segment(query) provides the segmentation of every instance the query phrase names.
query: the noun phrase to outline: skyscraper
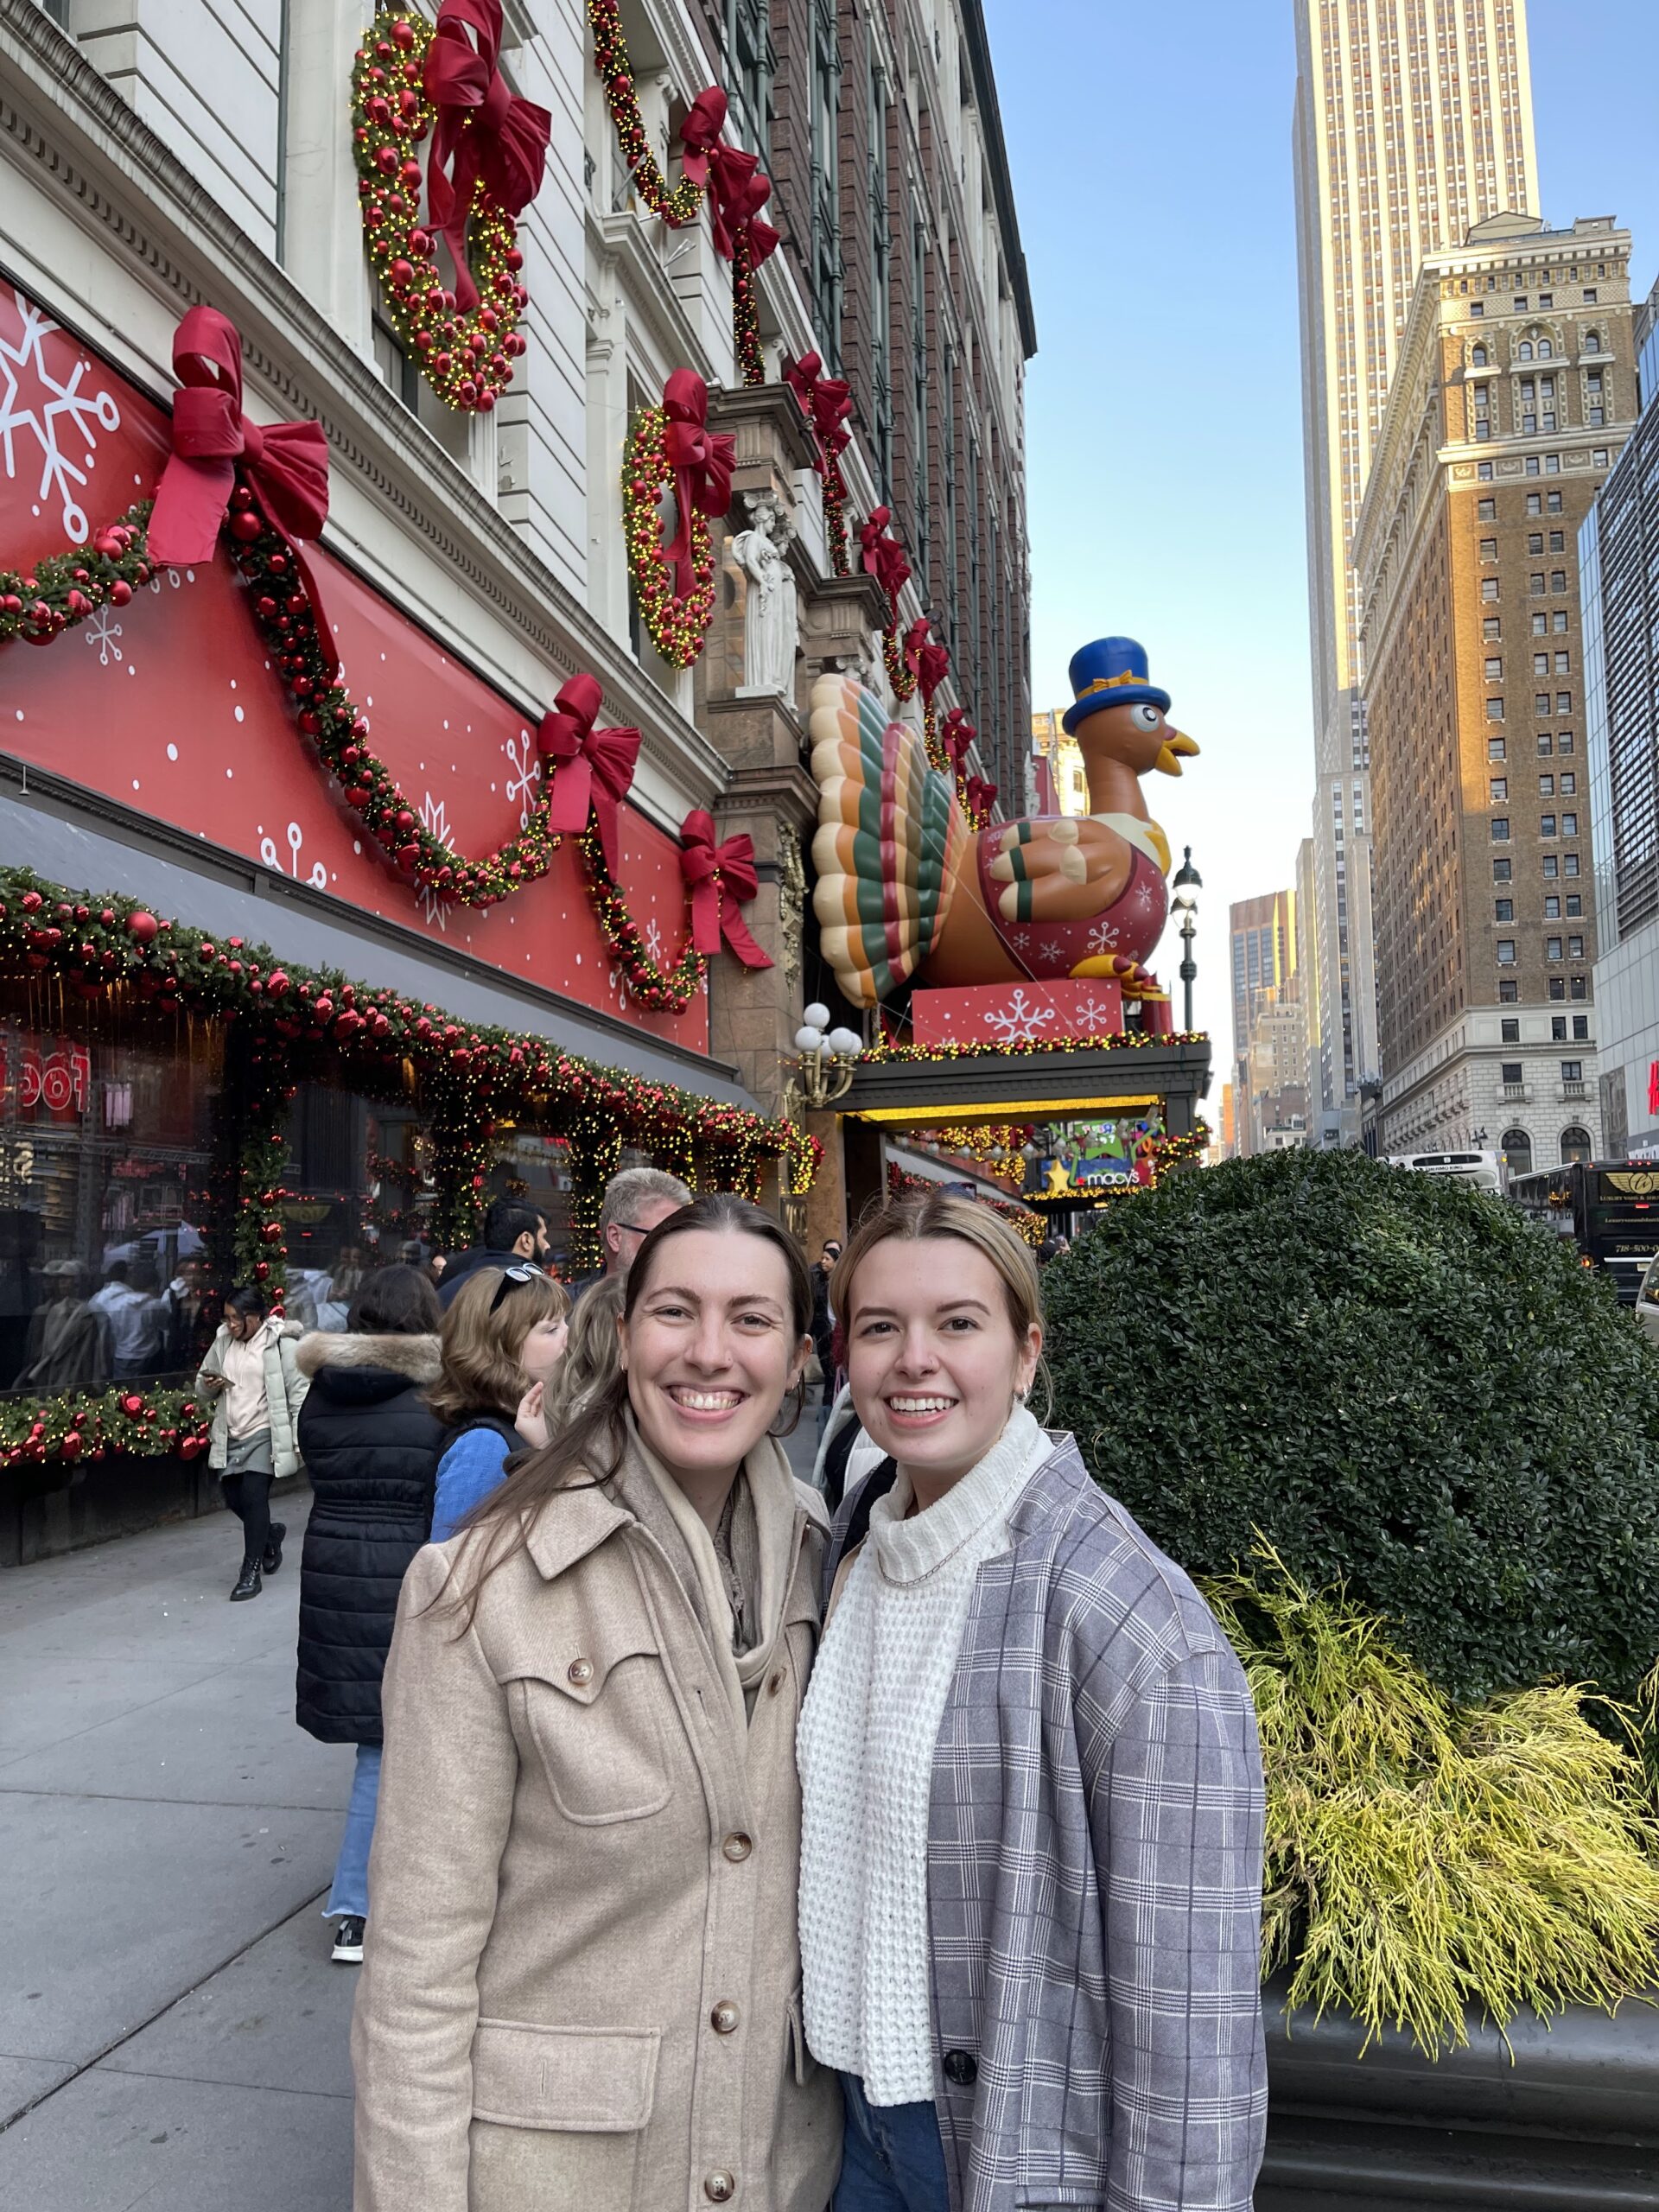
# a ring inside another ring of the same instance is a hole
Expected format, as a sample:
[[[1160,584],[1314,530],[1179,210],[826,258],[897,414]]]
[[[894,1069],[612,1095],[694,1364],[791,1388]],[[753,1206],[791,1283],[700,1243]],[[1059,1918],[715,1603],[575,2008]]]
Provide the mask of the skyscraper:
[[[1370,923],[1370,753],[1360,696],[1357,601],[1350,556],[1367,475],[1419,267],[1426,253],[1461,242],[1471,226],[1499,212],[1535,210],[1537,188],[1524,0],[1295,0],[1298,57],[1294,132],[1317,789],[1313,823],[1319,1017],[1309,1075],[1316,1134],[1324,1142],[1357,1139],[1357,1084],[1378,1071],[1375,969]]]

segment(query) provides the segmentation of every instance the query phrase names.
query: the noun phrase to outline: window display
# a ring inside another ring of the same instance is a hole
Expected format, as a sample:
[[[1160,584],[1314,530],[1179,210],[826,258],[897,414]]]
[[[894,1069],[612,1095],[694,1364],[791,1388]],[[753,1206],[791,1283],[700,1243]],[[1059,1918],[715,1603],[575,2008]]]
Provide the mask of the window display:
[[[54,1026],[13,1002],[0,1012],[0,1389],[41,1392],[100,1387],[118,1381],[180,1376],[193,1367],[207,1334],[204,1226],[211,1161],[210,1105],[219,1081],[220,1040],[207,1029],[156,1020],[137,1009],[101,1007],[74,1029]]]
[[[332,1085],[309,1082],[298,1086],[290,1109],[281,1205],[288,1251],[287,1315],[307,1328],[344,1330],[353,1296],[366,1272],[398,1262],[425,1267],[434,1256],[432,1218],[436,1205],[429,1135],[416,1108],[405,1101],[384,1102]]]

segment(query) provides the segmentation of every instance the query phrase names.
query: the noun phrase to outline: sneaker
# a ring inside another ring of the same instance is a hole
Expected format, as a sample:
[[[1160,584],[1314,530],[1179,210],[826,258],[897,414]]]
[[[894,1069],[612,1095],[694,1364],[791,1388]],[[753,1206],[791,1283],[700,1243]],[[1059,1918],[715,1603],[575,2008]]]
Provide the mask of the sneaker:
[[[283,1544],[287,1532],[285,1524],[275,1522],[271,1525],[268,1541],[264,1551],[261,1562],[263,1572],[265,1575],[274,1574],[280,1569],[283,1559]]]
[[[245,1558],[238,1580],[230,1594],[230,1602],[238,1602],[251,1599],[261,1593],[262,1586],[260,1560],[257,1556]]]
[[[363,1961],[365,1923],[362,1917],[347,1916],[337,1921],[332,1958],[334,1962],[357,1964]]]

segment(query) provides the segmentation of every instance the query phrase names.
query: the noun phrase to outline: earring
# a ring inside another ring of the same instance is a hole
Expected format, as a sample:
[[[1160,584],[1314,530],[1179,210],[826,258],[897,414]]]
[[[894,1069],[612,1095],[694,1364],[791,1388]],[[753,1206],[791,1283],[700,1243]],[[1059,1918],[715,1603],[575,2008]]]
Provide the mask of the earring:
[[[1014,1395],[1016,1402],[1022,1406],[1027,1402],[1027,1392],[1025,1388],[1018,1388]]]

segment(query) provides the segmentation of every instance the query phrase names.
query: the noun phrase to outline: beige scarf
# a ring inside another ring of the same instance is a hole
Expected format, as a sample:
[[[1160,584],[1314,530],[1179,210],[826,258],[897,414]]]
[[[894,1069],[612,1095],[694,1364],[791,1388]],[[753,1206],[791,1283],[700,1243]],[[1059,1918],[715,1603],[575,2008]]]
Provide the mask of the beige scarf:
[[[757,1692],[772,1662],[781,1629],[796,1541],[798,1514],[794,1480],[786,1456],[774,1438],[764,1438],[749,1452],[738,1472],[729,1510],[731,1560],[742,1591],[744,1613],[756,1631],[747,1649],[735,1649],[740,1632],[727,1572],[711,1532],[674,1478],[643,1440],[631,1410],[625,1414],[627,1449],[617,1488],[621,1500],[663,1544],[674,1565],[711,1645],[741,1734],[745,1735]],[[635,1477],[635,1470],[650,1479],[648,1491]]]

